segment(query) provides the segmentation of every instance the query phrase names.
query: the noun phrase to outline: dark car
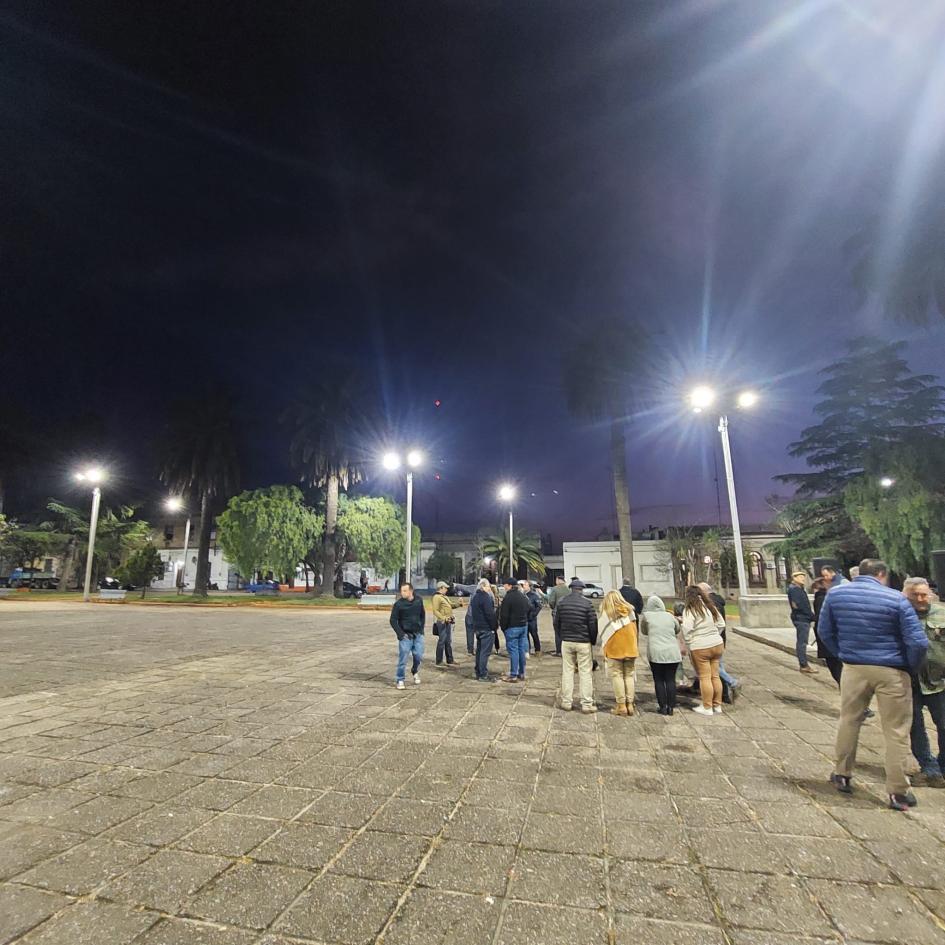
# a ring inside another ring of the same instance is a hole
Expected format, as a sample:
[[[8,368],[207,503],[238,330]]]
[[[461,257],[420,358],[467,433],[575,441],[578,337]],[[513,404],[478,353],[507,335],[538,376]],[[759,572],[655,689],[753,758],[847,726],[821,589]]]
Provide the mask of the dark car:
[[[348,581],[344,581],[342,587],[342,596],[347,599],[354,598],[360,599],[364,593],[360,587]]]
[[[117,579],[113,577],[106,577],[99,581],[99,589],[104,590],[121,590],[132,591],[137,589],[135,585],[128,583],[123,584]]]
[[[278,593],[279,589],[278,582],[270,580],[258,581],[245,585],[245,590],[250,593],[257,594],[273,594]]]

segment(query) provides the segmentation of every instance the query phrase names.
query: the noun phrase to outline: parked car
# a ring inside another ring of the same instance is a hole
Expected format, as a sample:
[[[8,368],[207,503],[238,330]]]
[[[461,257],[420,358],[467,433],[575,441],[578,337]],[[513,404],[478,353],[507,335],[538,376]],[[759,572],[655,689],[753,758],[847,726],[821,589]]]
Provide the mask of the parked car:
[[[132,591],[138,589],[133,584],[127,583],[123,584],[117,579],[113,577],[106,577],[98,582],[99,589],[104,590],[121,590]]]
[[[359,586],[347,581],[344,581],[342,587],[342,596],[347,599],[354,598],[359,599],[363,596],[364,592]]]
[[[279,587],[278,582],[270,580],[265,580],[253,582],[244,586],[244,588],[247,592],[255,594],[261,593],[266,594],[273,594],[278,593]]]
[[[453,583],[451,590],[451,596],[460,597],[470,597],[475,593],[478,588],[478,584],[465,584]]]
[[[604,590],[600,585],[590,582],[585,582],[583,593],[585,597],[594,598],[603,598],[605,594]]]

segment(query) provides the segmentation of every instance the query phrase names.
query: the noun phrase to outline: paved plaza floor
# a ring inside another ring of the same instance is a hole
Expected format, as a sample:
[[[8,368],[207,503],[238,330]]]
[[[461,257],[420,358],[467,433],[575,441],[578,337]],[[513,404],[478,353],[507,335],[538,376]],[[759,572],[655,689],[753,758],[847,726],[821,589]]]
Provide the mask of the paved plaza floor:
[[[530,662],[527,686],[475,683],[464,650],[461,668],[441,671],[425,664],[420,687],[393,689],[394,638],[382,613],[197,609],[0,602],[0,941],[35,945],[286,945],[290,943],[425,945],[811,945],[815,942],[945,944],[945,792],[919,788],[915,813],[890,812],[883,805],[877,721],[864,727],[857,794],[842,798],[826,785],[839,699],[828,673],[803,678],[785,653],[742,638],[731,639],[726,665],[743,680],[744,694],[732,711],[710,720],[682,710],[670,719],[657,715],[648,672],[638,672],[638,714],[630,719],[612,717],[609,681],[598,673],[601,714],[585,716],[553,707],[561,662],[548,656]]]

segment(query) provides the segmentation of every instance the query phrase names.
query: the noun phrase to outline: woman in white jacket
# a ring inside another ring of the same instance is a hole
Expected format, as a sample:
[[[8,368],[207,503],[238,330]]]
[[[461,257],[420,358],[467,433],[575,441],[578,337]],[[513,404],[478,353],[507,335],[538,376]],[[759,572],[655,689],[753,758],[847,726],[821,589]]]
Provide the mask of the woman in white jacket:
[[[697,586],[689,586],[686,591],[682,623],[683,636],[689,649],[692,661],[699,678],[702,705],[694,707],[693,712],[704,715],[721,714],[723,689],[718,667],[725,647],[720,631],[725,626],[724,619],[707,595]]]

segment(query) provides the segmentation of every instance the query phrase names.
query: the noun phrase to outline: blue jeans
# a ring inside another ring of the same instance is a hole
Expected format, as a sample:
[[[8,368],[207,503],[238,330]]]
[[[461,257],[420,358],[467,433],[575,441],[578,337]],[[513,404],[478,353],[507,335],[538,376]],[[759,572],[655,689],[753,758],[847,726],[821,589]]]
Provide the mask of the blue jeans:
[[[922,773],[928,775],[939,775],[945,772],[945,692],[928,695],[923,695],[915,679],[913,677],[913,719],[910,737],[912,751],[921,768]],[[927,707],[937,731],[938,749],[937,759],[932,753],[923,715],[923,707]]]
[[[418,672],[424,651],[424,637],[421,633],[414,636],[406,636],[398,642],[398,659],[395,679],[399,682],[404,681],[407,658],[412,655],[412,674]]]
[[[798,617],[797,618],[791,617],[796,631],[796,656],[801,668],[808,666],[807,647],[812,621],[806,618]]]
[[[510,676],[525,679],[526,662],[528,651],[528,629],[526,624],[518,627],[510,627],[505,631],[506,645],[510,659]]]
[[[724,667],[723,663],[720,659],[719,668],[719,676],[726,685],[730,687],[737,687],[737,679],[728,674]]]

